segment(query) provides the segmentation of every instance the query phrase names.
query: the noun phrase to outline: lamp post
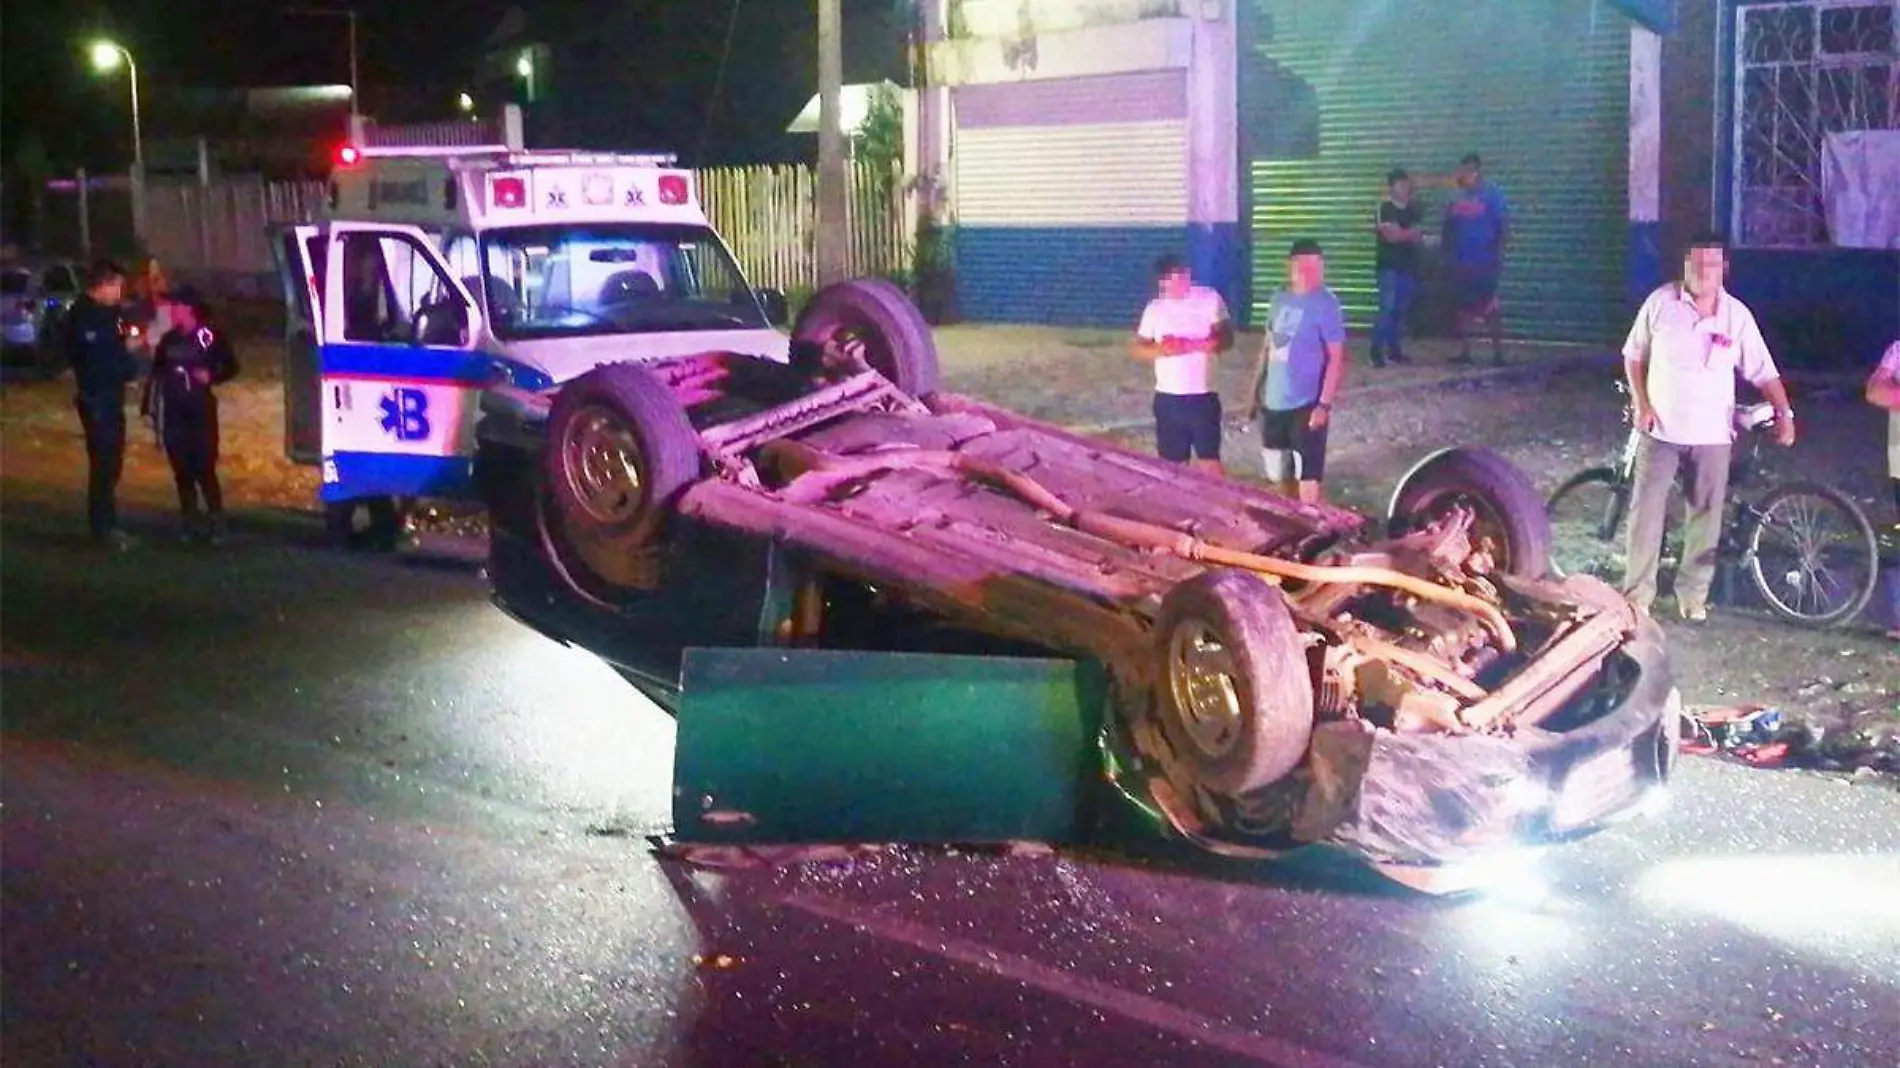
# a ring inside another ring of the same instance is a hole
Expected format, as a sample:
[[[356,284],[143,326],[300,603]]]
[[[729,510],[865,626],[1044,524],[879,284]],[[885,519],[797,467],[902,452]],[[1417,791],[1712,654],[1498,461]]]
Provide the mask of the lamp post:
[[[129,50],[110,40],[100,40],[93,43],[90,49],[90,58],[95,69],[102,73],[110,73],[123,62],[127,68],[130,91],[134,158],[131,177],[132,183],[132,207],[134,234],[142,245],[145,238],[144,169],[137,65]]]
[[[515,66],[516,73],[525,81],[526,95],[527,102],[531,104],[536,101],[535,84],[536,68],[532,49],[525,49],[518,57]]]

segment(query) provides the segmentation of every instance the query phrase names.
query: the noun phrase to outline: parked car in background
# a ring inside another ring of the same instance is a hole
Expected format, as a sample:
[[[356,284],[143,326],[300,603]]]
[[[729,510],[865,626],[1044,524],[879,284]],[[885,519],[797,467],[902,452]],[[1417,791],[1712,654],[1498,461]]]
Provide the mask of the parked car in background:
[[[55,378],[65,367],[56,338],[65,313],[81,292],[80,273],[69,261],[53,261],[40,264],[17,264],[0,269],[0,346],[7,366],[25,366]]]

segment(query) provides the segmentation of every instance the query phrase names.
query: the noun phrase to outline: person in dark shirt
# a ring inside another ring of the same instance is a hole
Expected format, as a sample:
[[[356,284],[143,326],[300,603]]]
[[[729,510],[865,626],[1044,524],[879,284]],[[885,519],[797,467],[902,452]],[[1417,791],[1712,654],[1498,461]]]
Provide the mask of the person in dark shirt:
[[[1420,209],[1413,201],[1413,181],[1406,170],[1394,167],[1387,176],[1388,196],[1380,203],[1375,221],[1376,243],[1375,265],[1378,285],[1379,305],[1371,345],[1371,359],[1374,367],[1411,362],[1403,353],[1404,326],[1416,291],[1419,268],[1419,247],[1425,235],[1420,226]]]
[[[149,401],[173,475],[180,503],[184,538],[222,543],[225,535],[222,493],[216,470],[219,444],[218,404],[213,387],[233,379],[238,371],[236,356],[222,334],[209,327],[205,303],[191,286],[179,286],[166,297],[172,326],[155,344]]]
[[[76,388],[75,405],[84,434],[88,463],[88,525],[93,540],[118,551],[129,547],[132,541],[119,527],[115,493],[123,470],[126,440],[126,386],[137,376],[137,364],[126,346],[120,309],[126,278],[123,268],[110,260],[100,260],[89,271],[86,290],[69,309],[64,325],[66,357],[73,371]]]

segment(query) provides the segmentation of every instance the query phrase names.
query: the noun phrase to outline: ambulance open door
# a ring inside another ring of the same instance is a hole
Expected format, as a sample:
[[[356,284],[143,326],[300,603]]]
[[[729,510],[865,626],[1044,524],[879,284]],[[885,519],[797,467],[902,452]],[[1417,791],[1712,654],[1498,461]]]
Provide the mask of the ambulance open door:
[[[321,460],[321,400],[319,374],[321,323],[319,296],[323,286],[326,236],[314,225],[281,225],[269,227],[268,240],[277,269],[285,306],[284,362],[282,367],[284,444],[286,456],[295,463],[316,464]]]
[[[480,392],[497,378],[497,364],[475,348],[482,333],[479,307],[421,230],[408,226],[337,222],[322,226],[321,288],[318,375],[323,500],[342,501],[381,496],[473,499],[474,431]]]

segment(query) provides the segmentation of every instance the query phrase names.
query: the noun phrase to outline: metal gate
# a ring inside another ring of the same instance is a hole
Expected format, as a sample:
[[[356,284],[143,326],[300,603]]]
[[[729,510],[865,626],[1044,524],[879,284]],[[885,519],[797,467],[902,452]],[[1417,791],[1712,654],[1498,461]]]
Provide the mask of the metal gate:
[[[1513,239],[1501,290],[1509,329],[1516,336],[1595,343],[1619,341],[1626,326],[1630,21],[1617,7],[1594,0],[1460,0],[1329,0],[1245,0],[1241,6],[1240,141],[1255,320],[1284,273],[1284,250],[1296,237],[1317,237],[1327,248],[1329,284],[1341,295],[1354,326],[1368,326],[1376,309],[1372,223],[1389,167],[1400,164],[1415,174],[1448,175],[1466,152],[1477,152],[1510,201]],[[1450,191],[1421,190],[1427,227],[1436,230]],[[1428,309],[1443,277],[1427,254],[1424,280]]]

